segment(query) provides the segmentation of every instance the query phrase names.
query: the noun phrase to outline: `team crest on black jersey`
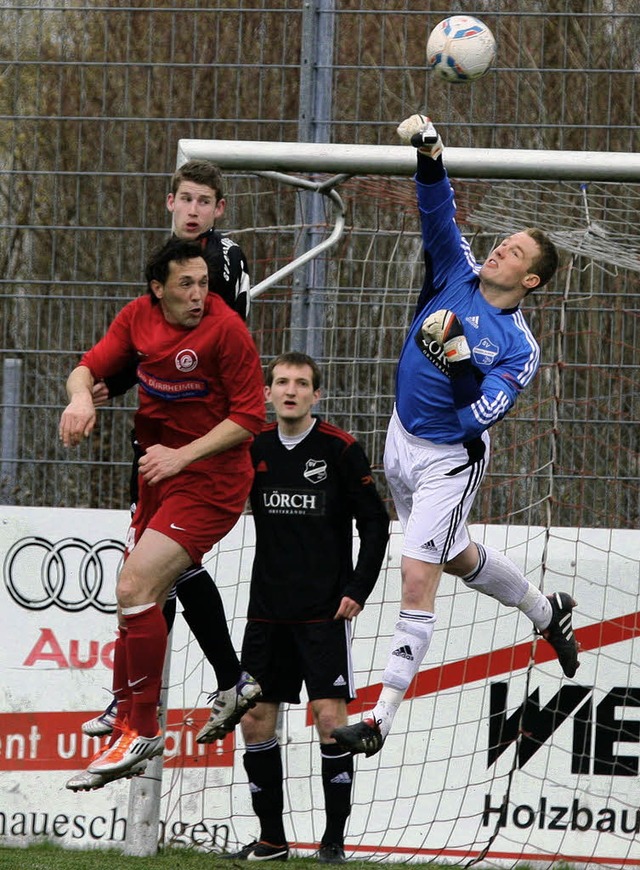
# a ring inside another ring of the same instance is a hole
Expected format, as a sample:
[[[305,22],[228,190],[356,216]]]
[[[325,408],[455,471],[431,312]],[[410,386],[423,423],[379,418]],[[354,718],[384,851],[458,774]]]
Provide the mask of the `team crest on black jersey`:
[[[420,329],[415,333],[415,341],[422,354],[436,366],[436,368],[448,377],[450,377],[449,367],[442,347],[435,341],[426,342]]]
[[[485,337],[476,345],[472,348],[472,352],[474,361],[477,365],[488,366],[492,366],[499,351],[499,347],[491,341],[489,338]]]
[[[175,364],[177,369],[182,372],[189,372],[194,370],[198,364],[198,358],[196,352],[188,348],[179,351],[175,358]]]
[[[303,475],[309,482],[316,484],[321,482],[327,479],[327,464],[325,460],[308,459],[306,463]]]

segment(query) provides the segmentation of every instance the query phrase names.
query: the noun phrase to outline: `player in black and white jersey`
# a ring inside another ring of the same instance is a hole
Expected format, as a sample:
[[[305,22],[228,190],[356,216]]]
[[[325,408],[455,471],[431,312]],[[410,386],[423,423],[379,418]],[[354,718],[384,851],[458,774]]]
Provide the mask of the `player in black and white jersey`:
[[[216,222],[223,216],[226,205],[223,189],[223,180],[219,168],[209,160],[191,160],[182,165],[172,176],[171,189],[167,197],[167,208],[172,216],[172,233],[180,239],[199,241],[208,267],[210,292],[218,295],[246,321],[248,317],[250,302],[250,278],[246,256],[238,244],[215,228]],[[94,402],[101,403],[114,396],[121,395],[137,383],[136,372],[137,360],[132,360],[132,364],[117,375],[98,385],[94,391]]]
[[[243,760],[250,784],[252,804],[260,823],[260,839],[226,857],[244,860],[284,860],[289,850],[283,823],[283,767],[275,729],[280,703],[299,703],[301,685],[305,684],[319,737],[326,820],[317,860],[326,863],[344,862],[344,830],[350,810],[353,763],[352,753],[341,750],[330,736],[332,729],[347,722],[347,703],[355,696],[351,656],[351,620],[360,613],[377,580],[388,542],[389,516],[374,484],[369,461],[360,445],[351,435],[310,413],[320,396],[320,372],[314,360],[304,354],[292,352],[277,357],[268,368],[265,393],[277,416],[255,439],[251,449],[255,474],[250,500],[256,528],[256,547],[251,580],[248,616],[241,656],[243,667],[255,675],[262,688],[262,699],[240,719],[246,749]],[[355,567],[353,563],[353,519],[359,536],[359,549]]]
[[[249,313],[250,297],[250,283],[247,260],[240,246],[233,240],[215,228],[216,221],[222,217],[226,204],[221,173],[216,165],[207,160],[191,160],[179,167],[172,177],[171,190],[167,197],[167,207],[173,217],[172,232],[180,238],[197,240],[201,243],[209,271],[209,291],[217,294],[246,321]]]
[[[167,196],[167,209],[172,215],[172,233],[180,239],[200,241],[209,272],[209,291],[218,295],[246,321],[250,302],[250,283],[247,260],[240,246],[215,228],[216,222],[223,216],[226,204],[221,173],[218,167],[209,160],[191,160],[182,165],[172,176],[170,192]],[[250,675],[243,672],[230,638],[222,600],[213,580],[203,566],[192,566],[178,580],[174,592],[165,605],[164,614],[170,631],[176,608],[176,593],[182,604],[186,621],[215,672],[219,690],[214,694],[211,717],[207,725],[206,742],[221,738],[236,725],[241,715],[259,695],[259,687]],[[137,360],[132,360],[132,364],[117,375],[97,384],[94,389],[94,402],[97,406],[105,403],[110,397],[123,394],[137,383]],[[116,716],[116,705],[114,700],[102,714],[84,723],[83,731],[91,736],[110,735]],[[102,787],[105,783],[97,775],[77,781],[74,777],[69,787],[76,790]],[[137,462],[140,454],[134,442],[134,460],[131,478],[131,500],[133,508],[137,500]]]

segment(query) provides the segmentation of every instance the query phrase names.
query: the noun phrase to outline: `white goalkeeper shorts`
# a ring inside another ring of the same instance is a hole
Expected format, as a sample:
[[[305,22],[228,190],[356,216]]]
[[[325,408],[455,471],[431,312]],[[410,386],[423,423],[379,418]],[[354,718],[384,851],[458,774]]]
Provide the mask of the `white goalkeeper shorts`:
[[[404,533],[402,555],[432,564],[444,564],[463,551],[470,541],[466,525],[467,519],[488,464],[491,440],[486,432],[480,437],[464,444],[438,444],[410,434],[403,428],[395,409],[387,431],[384,456],[384,471]]]

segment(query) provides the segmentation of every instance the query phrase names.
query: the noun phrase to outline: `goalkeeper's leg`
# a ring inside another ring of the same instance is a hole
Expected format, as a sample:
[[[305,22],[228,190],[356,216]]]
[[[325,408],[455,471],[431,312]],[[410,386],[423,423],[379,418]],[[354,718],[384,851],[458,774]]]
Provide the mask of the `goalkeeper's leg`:
[[[363,722],[336,729],[332,735],[338,744],[351,751],[369,756],[379,751],[390,729],[396,713],[429,648],[435,624],[435,599],[444,565],[453,546],[459,551],[469,544],[465,523],[473,501],[474,494],[482,479],[485,464],[484,453],[472,457],[464,445],[442,446],[408,436],[395,413],[388,427],[384,458],[385,475],[404,531],[402,566],[402,598],[400,615],[395,627],[391,648],[383,678],[383,687],[375,707]]]
[[[578,658],[579,646],[573,633],[571,612],[576,603],[568,593],[562,592],[547,596],[529,582],[515,564],[502,553],[486,545],[472,543],[444,569],[460,577],[469,588],[496,599],[505,606],[516,607],[531,620],[537,632],[553,646],[565,676],[573,677],[579,665]]]
[[[335,729],[332,736],[340,746],[353,752],[371,756],[380,750],[389,732],[398,709],[430,646],[436,619],[434,612],[436,594],[442,572],[442,566],[402,556],[402,608],[396,623],[390,651],[382,681],[383,686],[375,707],[360,723]]]

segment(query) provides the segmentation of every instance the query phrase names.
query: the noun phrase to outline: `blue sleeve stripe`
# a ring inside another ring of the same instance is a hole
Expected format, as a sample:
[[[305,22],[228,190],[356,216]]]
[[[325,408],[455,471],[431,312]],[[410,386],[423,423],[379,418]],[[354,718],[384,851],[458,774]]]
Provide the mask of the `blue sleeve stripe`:
[[[532,380],[538,368],[540,356],[540,349],[528,325],[519,309],[514,315],[514,322],[516,326],[522,333],[526,341],[530,348],[530,353],[529,358],[522,370],[517,375],[517,379],[519,384],[524,387]]]
[[[482,427],[486,428],[501,419],[507,412],[512,404],[506,392],[500,391],[492,402],[489,402],[486,396],[482,396],[478,401],[472,404],[471,409],[475,418]]]
[[[481,268],[481,264],[478,263],[473,254],[468,240],[463,236],[461,236],[461,248],[468,264],[475,274],[477,275]]]

